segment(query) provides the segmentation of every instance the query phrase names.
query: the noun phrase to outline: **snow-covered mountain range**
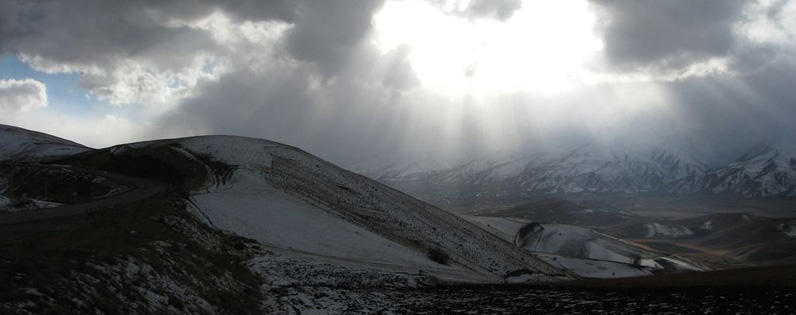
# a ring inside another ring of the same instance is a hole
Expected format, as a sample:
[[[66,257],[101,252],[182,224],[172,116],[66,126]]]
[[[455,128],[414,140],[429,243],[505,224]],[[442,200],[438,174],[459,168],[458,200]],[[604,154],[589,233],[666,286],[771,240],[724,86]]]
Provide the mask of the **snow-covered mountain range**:
[[[750,197],[773,196],[783,196],[791,198],[796,197],[796,154],[786,154],[769,145],[761,145],[751,149],[735,161],[729,164],[707,170],[671,183],[666,188],[669,192],[678,193],[698,193],[719,194],[724,193],[735,194]]]
[[[414,193],[422,190],[427,195],[419,197],[430,198],[434,195],[484,195],[524,196],[588,192],[621,193],[659,192],[678,194],[735,194],[748,197],[777,196],[796,197],[796,154],[786,153],[770,145],[759,145],[751,149],[733,162],[728,164],[707,163],[687,152],[674,150],[656,149],[648,151],[614,150],[602,148],[596,145],[585,145],[566,151],[554,153],[546,152],[515,158],[482,158],[451,165],[431,161],[411,162],[379,168],[360,168],[359,172],[377,180]]]

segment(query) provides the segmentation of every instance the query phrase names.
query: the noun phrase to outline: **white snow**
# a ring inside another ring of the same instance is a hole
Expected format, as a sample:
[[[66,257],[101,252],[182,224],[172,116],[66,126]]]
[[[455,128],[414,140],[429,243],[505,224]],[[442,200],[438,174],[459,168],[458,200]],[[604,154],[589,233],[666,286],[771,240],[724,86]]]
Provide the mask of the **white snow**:
[[[288,147],[280,144],[257,139],[240,137],[214,136],[216,137],[200,137],[190,138],[180,141],[184,148],[191,152],[197,152],[209,155],[221,162],[230,165],[240,165],[260,167],[271,167],[271,158],[270,149],[286,148]]]
[[[36,208],[41,209],[58,207],[63,205],[63,203],[53,202],[40,200],[34,199],[30,199],[34,204]]]
[[[674,265],[679,269],[677,270],[694,271],[703,271],[707,269],[702,267],[696,265],[696,264],[686,261],[682,258],[676,259],[672,257],[662,257],[660,258]]]
[[[789,237],[794,238],[796,238],[796,222],[791,222],[789,223],[782,223],[778,225],[777,229],[782,232]]]
[[[438,264],[431,261],[421,253],[409,249],[341,218],[328,211],[323,210],[269,187],[264,183],[258,183],[246,173],[238,173],[228,186],[223,186],[209,193],[193,195],[193,201],[217,228],[233,232],[239,235],[255,239],[270,246],[337,258],[355,259],[360,261],[410,265],[421,267],[431,267]]]
[[[660,237],[682,237],[689,236],[693,235],[693,231],[685,227],[681,227],[669,226],[654,222],[645,224],[643,225],[647,232],[646,235],[647,238]]]
[[[70,141],[44,134],[10,126],[0,125],[0,161],[16,158],[39,158],[70,155],[90,150],[90,149]]]

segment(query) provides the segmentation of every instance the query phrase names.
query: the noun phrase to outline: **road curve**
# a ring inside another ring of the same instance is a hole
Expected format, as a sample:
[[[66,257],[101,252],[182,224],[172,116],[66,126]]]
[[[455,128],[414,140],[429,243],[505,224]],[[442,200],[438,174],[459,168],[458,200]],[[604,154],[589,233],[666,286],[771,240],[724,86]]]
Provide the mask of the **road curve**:
[[[64,165],[32,165],[28,164],[23,167],[66,168],[75,171],[96,175],[123,182],[133,188],[119,193],[89,202],[52,208],[0,214],[0,242],[12,241],[56,230],[63,230],[83,228],[91,224],[91,214],[112,209],[151,197],[166,190],[166,186],[162,183],[105,172]]]

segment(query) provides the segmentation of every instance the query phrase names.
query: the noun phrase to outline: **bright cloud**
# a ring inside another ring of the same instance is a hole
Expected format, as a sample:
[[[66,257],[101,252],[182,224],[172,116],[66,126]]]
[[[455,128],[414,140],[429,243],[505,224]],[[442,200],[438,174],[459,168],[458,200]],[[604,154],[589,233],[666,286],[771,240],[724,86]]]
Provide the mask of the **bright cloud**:
[[[48,105],[47,93],[45,84],[32,79],[28,79],[18,80],[10,79],[8,80],[0,80],[0,113],[7,115],[13,115],[19,112],[26,112],[36,108],[45,107]]]
[[[424,1],[394,1],[387,3],[374,18],[377,34],[376,43],[384,51],[389,51],[400,45],[410,46],[409,61],[423,85],[431,89],[455,95],[527,91],[541,93],[558,92],[588,80],[589,75],[584,67],[586,62],[602,47],[602,43],[593,33],[595,18],[589,10],[587,1],[567,1],[559,2],[527,1],[505,21],[489,19],[470,19],[454,14]],[[451,9],[455,12],[466,12],[469,6],[465,4]]]

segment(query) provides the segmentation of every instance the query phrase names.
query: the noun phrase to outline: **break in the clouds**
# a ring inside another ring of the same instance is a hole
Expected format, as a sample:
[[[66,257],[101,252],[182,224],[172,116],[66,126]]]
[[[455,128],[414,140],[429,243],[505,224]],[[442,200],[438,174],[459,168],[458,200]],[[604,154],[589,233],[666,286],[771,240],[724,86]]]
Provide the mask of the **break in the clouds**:
[[[3,96],[3,108],[28,108],[28,127],[35,127],[36,115],[51,117],[45,130],[59,135],[59,128],[81,137],[80,126],[105,126],[123,121],[126,130],[93,142],[109,142],[201,134],[238,134],[285,142],[345,165],[386,157],[401,158],[447,157],[540,150],[561,142],[594,141],[609,145],[698,146],[719,155],[730,155],[762,139],[788,142],[796,112],[796,75],[796,1],[562,1],[482,0],[232,1],[114,1],[110,0],[20,1],[0,1],[0,54],[17,57],[38,71],[49,73],[76,73],[88,95],[125,111],[120,117],[87,112],[65,118],[63,127],[51,122],[65,116],[46,112],[60,108],[56,99],[45,108]]]

